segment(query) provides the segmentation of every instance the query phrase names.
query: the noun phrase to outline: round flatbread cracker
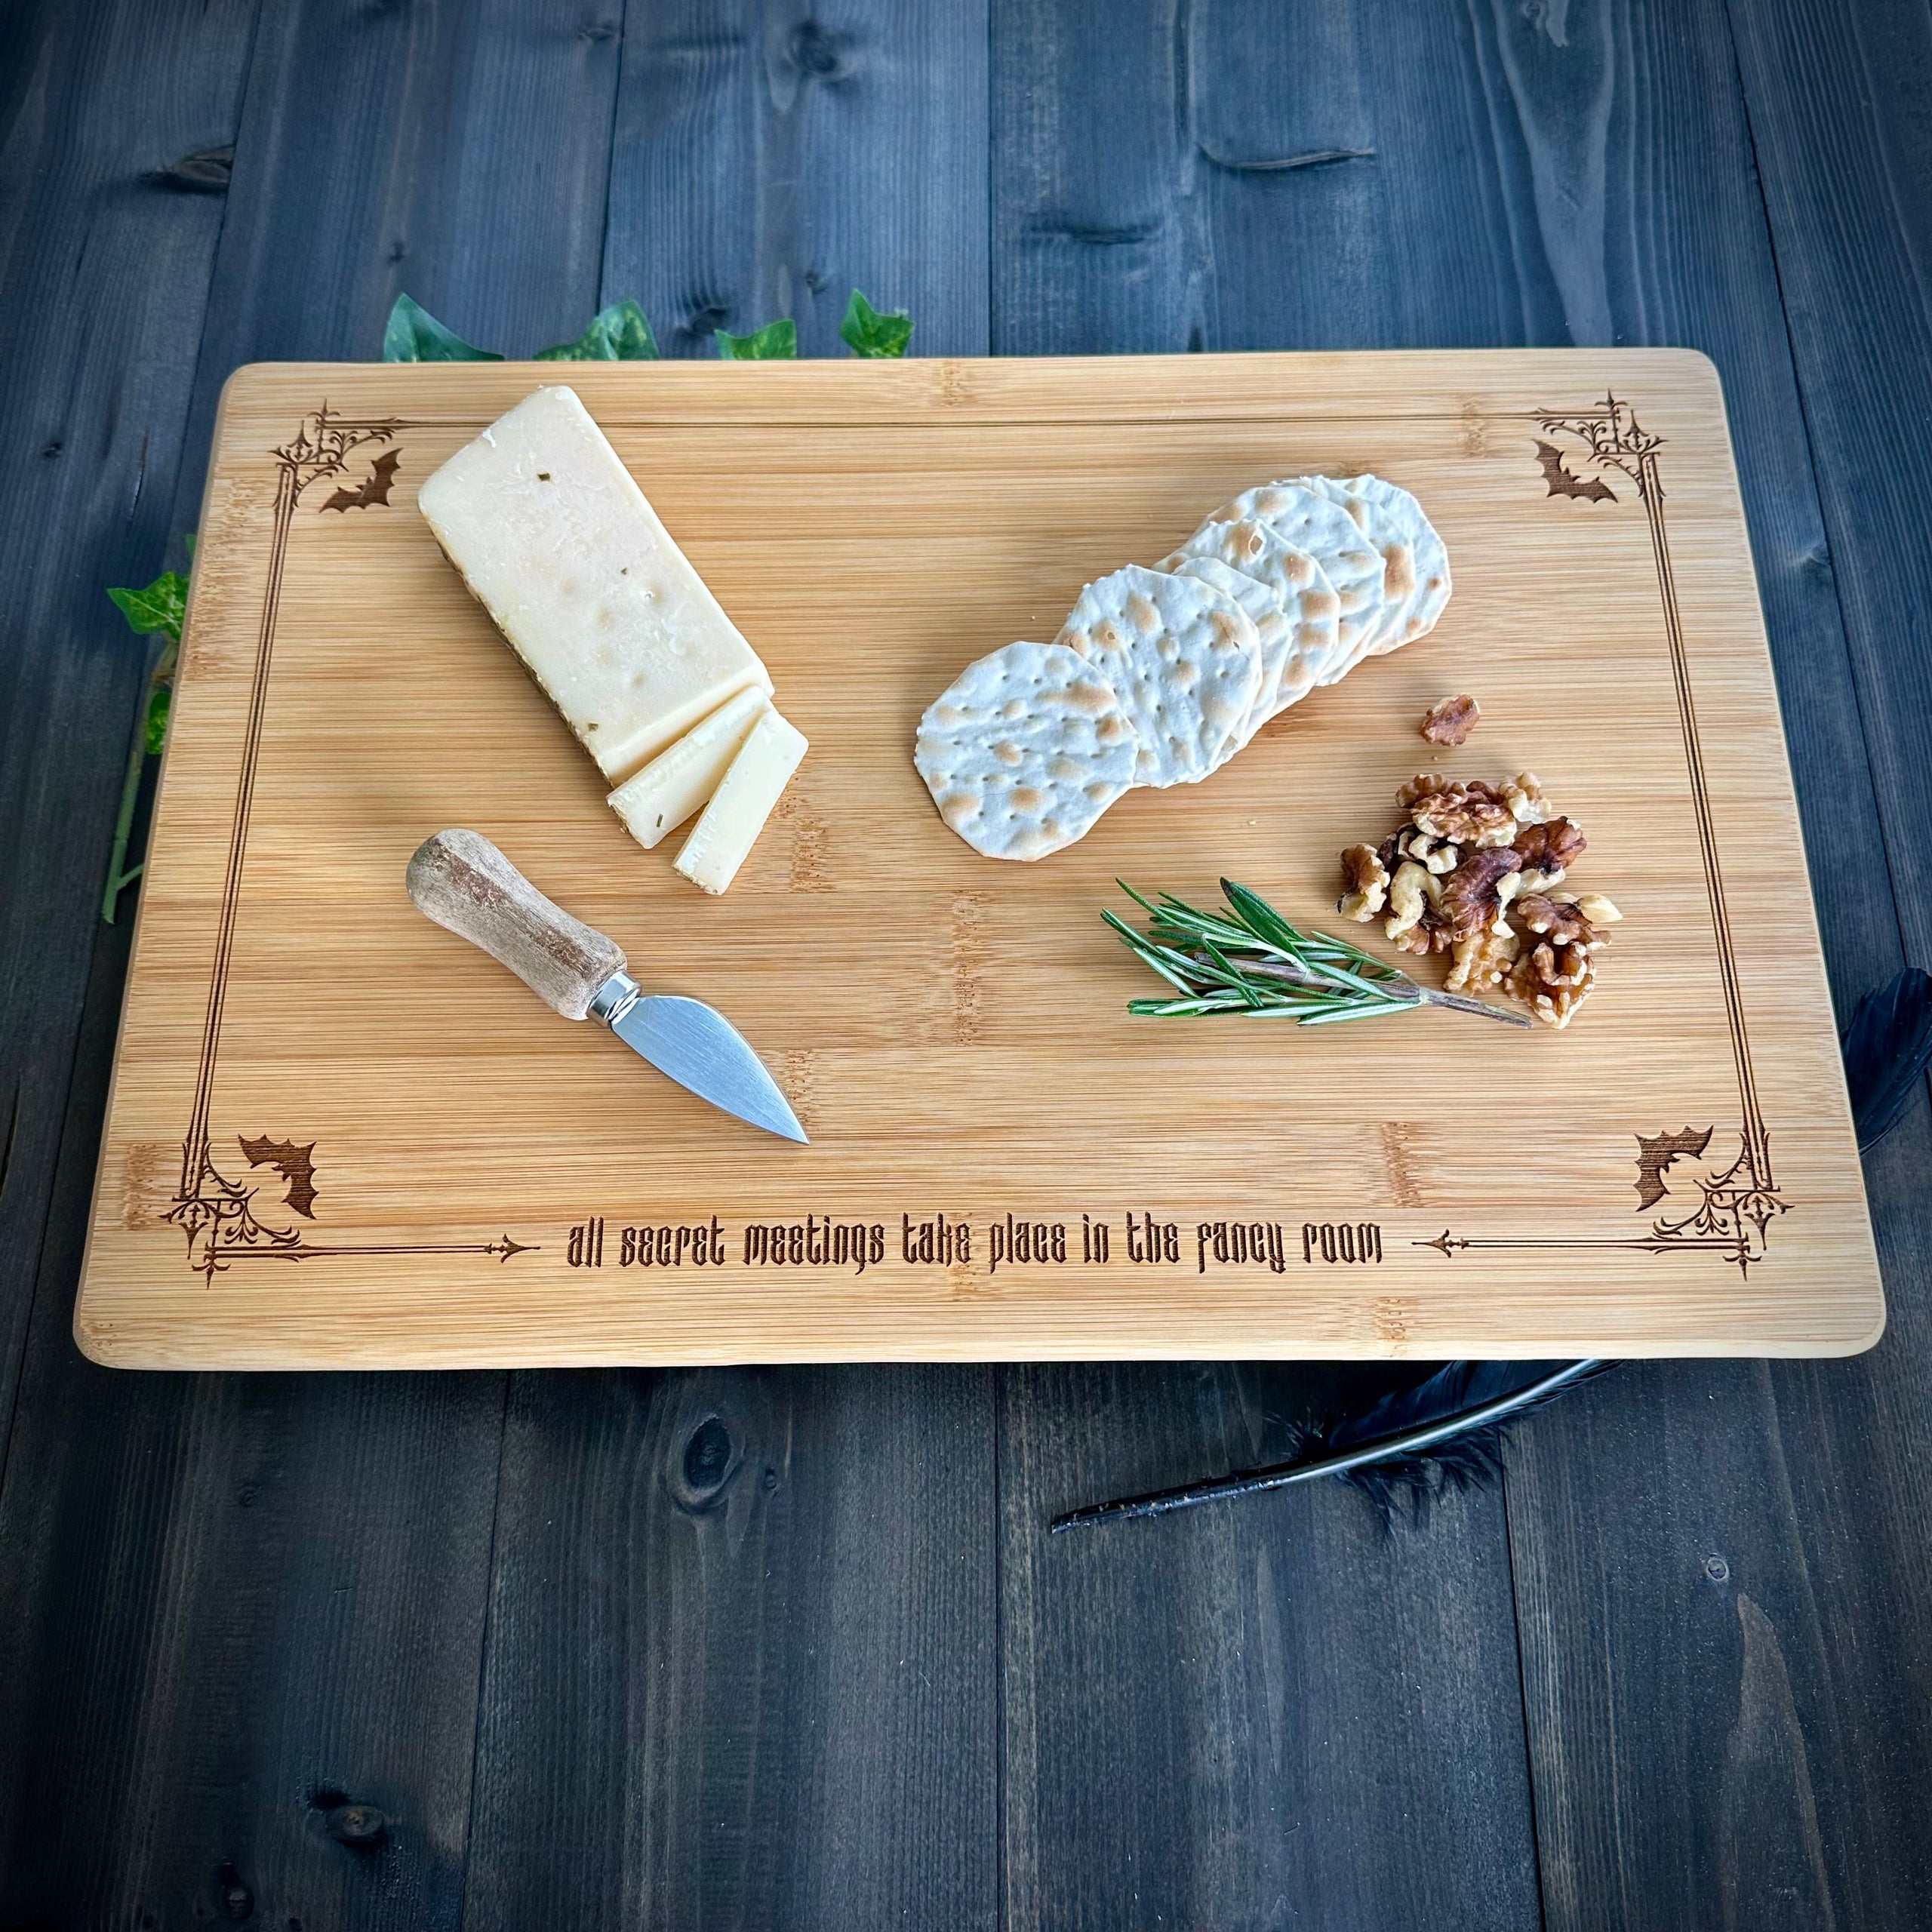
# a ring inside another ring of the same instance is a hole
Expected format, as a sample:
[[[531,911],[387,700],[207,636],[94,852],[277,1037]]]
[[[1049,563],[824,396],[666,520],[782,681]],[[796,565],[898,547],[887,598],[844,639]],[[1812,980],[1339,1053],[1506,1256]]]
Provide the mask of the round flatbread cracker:
[[[1235,600],[1198,580],[1131,565],[1086,586],[1056,640],[1094,663],[1112,685],[1140,739],[1135,783],[1161,787],[1198,780],[1209,774],[1247,716],[1260,681],[1261,653],[1255,625]]]
[[[1133,783],[1138,745],[1134,725],[1110,686],[1083,656],[1063,645],[1016,641],[974,662],[928,708],[920,722],[913,761],[946,824],[977,851],[991,857],[1024,861],[1041,858],[1079,839]]]
[[[1248,518],[1204,525],[1159,568],[1179,572],[1187,562],[1209,561],[1260,587],[1281,621],[1265,629],[1254,599],[1212,574],[1188,571],[1236,598],[1254,618],[1262,636],[1263,681],[1244,731],[1251,732],[1307,694],[1336,660],[1340,651],[1339,598],[1324,569],[1311,554],[1287,543],[1272,528]]]
[[[1364,654],[1385,654],[1426,634],[1438,621],[1452,590],[1446,547],[1413,494],[1371,474],[1351,478],[1304,477],[1303,483],[1343,508],[1385,560],[1386,572],[1382,620]]]
[[[1211,514],[1208,523],[1253,519],[1268,525],[1290,545],[1312,554],[1327,574],[1340,600],[1339,648],[1336,659],[1317,681],[1324,685],[1337,682],[1364,654],[1380,618],[1387,567],[1345,508],[1300,482],[1284,479],[1245,491]]]
[[[1247,716],[1217,758],[1217,769],[1241,749],[1265,719],[1281,670],[1293,647],[1293,629],[1279,601],[1266,586],[1210,556],[1195,557],[1177,552],[1158,566],[1171,574],[1192,577],[1230,597],[1244,609],[1256,626],[1261,654],[1261,676]]]

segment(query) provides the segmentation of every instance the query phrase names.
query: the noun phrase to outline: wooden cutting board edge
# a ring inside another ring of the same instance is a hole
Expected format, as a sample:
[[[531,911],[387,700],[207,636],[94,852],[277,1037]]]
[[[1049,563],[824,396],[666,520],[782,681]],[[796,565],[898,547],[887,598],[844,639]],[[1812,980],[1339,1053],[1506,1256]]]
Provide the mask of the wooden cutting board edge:
[[[875,411],[881,380],[910,390],[904,407],[913,417],[942,396],[950,409],[996,414],[1011,408],[1002,383],[1019,364],[936,363],[897,365],[804,365],[773,371],[778,400],[760,405],[776,418],[811,420],[823,407],[811,397],[841,383]],[[1009,1348],[994,1331],[964,1346],[928,1336],[914,1354],[886,1340],[875,1347],[816,1348],[795,1337],[781,1356],[732,1346],[681,1348],[675,1359],[693,1361],[866,1359],[1012,1360],[1051,1355],[1123,1359],[1193,1355],[1213,1359],[1230,1352],[1208,1340],[1196,1347],[1183,1335],[1162,1334],[1146,1346],[1083,1332],[1022,1334]],[[166,1367],[353,1366],[395,1362],[382,1347],[340,1337],[312,1346],[284,1337],[267,1358],[250,1342],[191,1344],[178,1352],[158,1334],[134,1335],[116,1316],[93,1315],[84,1291],[75,1303],[76,1343],[91,1358],[115,1365]],[[1869,1328],[1850,1330],[1840,1320],[1829,1335],[1758,1337],[1749,1352],[1787,1355],[1850,1355],[1873,1345],[1884,1329],[1884,1306],[1868,1217],[1862,1214],[1854,1243],[1869,1257]],[[408,1365],[593,1364],[648,1359],[627,1349],[538,1345],[526,1353],[485,1340],[474,1355],[461,1346]],[[231,412],[247,406],[257,384],[296,377],[326,386],[332,377],[368,376],[360,367],[261,364],[238,370],[223,389],[214,445],[218,453]],[[1153,358],[1075,358],[1052,365],[1053,374],[1075,389],[1094,371],[1111,381],[1158,380],[1176,362],[1202,359]],[[1723,421],[1721,387],[1709,361],[1695,351],[1616,352],[1620,372],[1641,362],[1705,385]],[[1318,382],[1377,363],[1385,372],[1405,360],[1425,366],[1435,352],[1411,350],[1371,357],[1343,352],[1293,358],[1294,374]],[[1604,1337],[1620,1355],[1740,1353],[1733,1340],[1651,1340],[1636,1335]],[[1574,369],[1582,351],[1447,352],[1469,365],[1546,365],[1554,376]],[[1310,1339],[1275,1349],[1248,1340],[1239,1352],[1259,1355],[1355,1357],[1365,1352],[1358,1346],[1309,1346]],[[660,365],[653,377],[703,393],[721,372],[706,365]],[[549,365],[488,365],[491,377],[539,381],[584,375]],[[1458,1353],[1503,1359],[1537,1352],[1512,1340],[1487,1347],[1472,1334]],[[423,367],[411,372],[457,394],[470,371]],[[206,574],[198,574],[191,589],[186,633],[192,639],[201,603],[213,594]],[[1743,521],[1725,422],[1726,483],[1740,531]],[[1770,703],[1777,704],[1760,611],[1753,611]],[[139,968],[147,913],[145,893],[137,915],[131,981]],[[1802,918],[1814,956],[1819,959],[1817,916],[1807,891]],[[124,1070],[119,1040],[108,1118],[112,1121]],[[205,528],[219,478],[211,463],[203,503]],[[106,1134],[97,1168],[97,1195],[106,1184]],[[91,1265],[98,1223],[91,1223],[83,1282]],[[1789,761],[1780,730],[1778,751],[1787,788]],[[1091,405],[1075,402],[1067,414],[1091,420]],[[1263,353],[1244,359],[1260,365],[1286,360]],[[781,386],[806,385],[795,401]],[[124,1004],[119,1032],[125,1041],[130,1009]],[[1849,1128],[1840,1074],[1839,1107]]]

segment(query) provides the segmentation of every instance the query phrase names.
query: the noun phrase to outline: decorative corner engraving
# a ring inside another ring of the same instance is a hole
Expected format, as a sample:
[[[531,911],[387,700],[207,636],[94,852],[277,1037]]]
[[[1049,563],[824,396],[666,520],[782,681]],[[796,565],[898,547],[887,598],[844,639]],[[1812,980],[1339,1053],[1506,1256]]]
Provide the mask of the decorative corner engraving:
[[[501,1262],[534,1247],[503,1234],[494,1242],[331,1244],[312,1243],[302,1227],[275,1227],[257,1214],[254,1204],[267,1189],[230,1180],[219,1171],[205,1141],[198,1146],[183,1144],[183,1183],[164,1218],[183,1229],[188,1239],[189,1266],[211,1281],[236,1260],[264,1258],[295,1260],[346,1255],[471,1253],[495,1256]],[[268,1167],[281,1176],[287,1187],[282,1204],[307,1220],[315,1220],[314,1143],[303,1144],[263,1137],[236,1138],[251,1167]]]
[[[1591,410],[1567,413],[1542,412],[1538,419],[1546,436],[1567,436],[1579,447],[1574,453],[1598,471],[1616,469],[1635,485],[1640,500],[1648,503],[1663,500],[1655,456],[1665,439],[1641,429],[1629,404],[1607,393],[1601,403]],[[1538,440],[1536,447],[1549,494],[1591,500],[1620,500],[1601,477],[1581,477],[1566,466],[1564,451],[1549,441]]]
[[[1534,444],[1549,495],[1589,501],[1618,501],[1614,492],[1599,477],[1579,478],[1566,467],[1563,454],[1555,445],[1540,438]]]
[[[313,1220],[316,1189],[314,1184],[313,1142],[300,1146],[291,1141],[276,1141],[263,1136],[252,1140],[240,1137],[239,1146],[251,1167],[272,1166],[288,1183],[285,1204],[295,1213]]]
[[[402,452],[394,448],[376,457],[366,478],[358,486],[336,489],[320,506],[320,513],[388,504],[390,488],[400,465]]]
[[[1703,1251],[1737,1263],[1742,1272],[1765,1257],[1770,1224],[1790,1206],[1756,1175],[1752,1148],[1746,1143],[1729,1166],[1717,1174],[1697,1177],[1697,1206],[1678,1218],[1659,1217],[1645,1235],[1629,1237],[1509,1238],[1459,1235],[1447,1227],[1435,1238],[1412,1241],[1414,1246],[1434,1249],[1448,1260],[1471,1249],[1557,1250],[1618,1249],[1658,1254]],[[1688,1136],[1697,1145],[1677,1152],[1698,1155],[1708,1145],[1713,1130]],[[1669,1193],[1660,1184],[1648,1205]]]
[[[1584,411],[1538,412],[1536,419],[1545,435],[1534,444],[1549,494],[1594,501],[1619,500],[1602,476],[1611,470],[1633,483],[1646,514],[1657,578],[1740,1100],[1739,1154],[1725,1168],[1697,1177],[1697,1205],[1687,1214],[1654,1220],[1647,1234],[1630,1238],[1509,1239],[1460,1236],[1450,1229],[1412,1245],[1435,1249],[1448,1260],[1472,1248],[1626,1248],[1657,1254],[1714,1252],[1745,1270],[1765,1257],[1770,1225],[1792,1207],[1775,1186],[1768,1131],[1759,1104],[1714,818],[1697,727],[1695,699],[1668,539],[1658,454],[1666,439],[1641,427],[1630,403],[1607,393],[1600,404]],[[1638,1211],[1654,1208],[1672,1192],[1664,1176],[1678,1158],[1703,1158],[1716,1131],[1714,1127],[1637,1136]]]
[[[1701,1158],[1706,1151],[1715,1129],[1709,1126],[1699,1131],[1687,1127],[1678,1133],[1661,1132],[1654,1136],[1635,1135],[1639,1150],[1636,1158],[1638,1211],[1651,1207],[1669,1195],[1669,1189],[1664,1177],[1675,1161],[1682,1157]]]
[[[229,1179],[216,1164],[211,1146],[213,1092],[245,865],[266,688],[273,655],[282,575],[294,511],[311,485],[341,473],[356,451],[390,442],[411,424],[401,418],[368,419],[337,416],[325,403],[301,422],[294,437],[272,451],[278,469],[268,582],[259,629],[232,816],[225,883],[216,926],[213,959],[192,1110],[183,1142],[180,1182],[164,1217],[186,1235],[189,1266],[210,1280],[239,1260],[266,1258],[297,1260],[342,1255],[473,1254],[497,1257],[500,1263],[536,1248],[503,1234],[496,1241],[451,1243],[349,1244],[317,1242],[299,1225],[278,1227],[255,1211],[265,1186]],[[281,1205],[304,1221],[316,1220],[315,1144],[266,1136],[235,1137],[251,1168],[268,1168],[285,1183]],[[341,510],[386,504],[401,454],[393,448],[376,457],[362,482],[335,491],[320,509]]]
[[[399,431],[411,426],[405,420],[352,418],[335,415],[325,401],[302,422],[294,437],[272,451],[280,467],[281,487],[291,507],[313,483],[341,473],[354,451],[374,443],[393,441]],[[338,490],[321,508],[325,510],[387,503],[389,488],[400,463],[400,451],[387,453],[372,465],[371,479],[353,491]]]

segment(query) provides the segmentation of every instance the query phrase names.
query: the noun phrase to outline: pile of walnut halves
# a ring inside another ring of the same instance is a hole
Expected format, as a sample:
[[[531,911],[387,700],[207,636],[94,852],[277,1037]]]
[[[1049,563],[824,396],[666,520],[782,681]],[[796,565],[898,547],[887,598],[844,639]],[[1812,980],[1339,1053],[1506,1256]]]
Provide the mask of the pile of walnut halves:
[[[1447,989],[1476,993],[1499,988],[1527,1004],[1538,1019],[1564,1028],[1594,984],[1598,952],[1610,943],[1603,929],[1623,916],[1605,897],[1554,893],[1586,845],[1582,831],[1568,818],[1555,815],[1536,776],[1527,772],[1498,785],[1422,774],[1401,787],[1397,799],[1408,821],[1377,847],[1353,845],[1340,855],[1346,886],[1338,909],[1359,922],[1383,915],[1385,934],[1411,953],[1450,952]]]

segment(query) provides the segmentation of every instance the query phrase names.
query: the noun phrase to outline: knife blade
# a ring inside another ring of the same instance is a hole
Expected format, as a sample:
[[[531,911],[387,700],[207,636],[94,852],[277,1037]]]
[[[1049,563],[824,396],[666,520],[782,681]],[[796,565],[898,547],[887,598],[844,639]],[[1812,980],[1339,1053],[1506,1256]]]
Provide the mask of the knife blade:
[[[721,1110],[779,1137],[805,1144],[808,1139],[785,1097],[750,1045],[724,1017],[701,1001],[678,995],[645,995],[626,971],[626,957],[617,943],[565,912],[543,895],[490,841],[473,831],[450,828],[426,839],[410,860],[406,884],[414,903],[430,919],[474,944],[515,973],[561,1016],[574,1020],[597,1017],[642,1058],[671,1079]]]
[[[785,1097],[748,1042],[716,1009],[684,995],[641,995],[619,1007],[608,1021],[613,1032],[660,1072],[718,1109],[768,1131],[804,1144],[808,1140]]]

